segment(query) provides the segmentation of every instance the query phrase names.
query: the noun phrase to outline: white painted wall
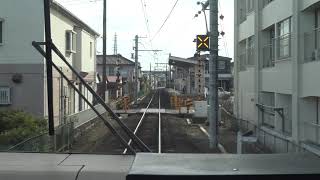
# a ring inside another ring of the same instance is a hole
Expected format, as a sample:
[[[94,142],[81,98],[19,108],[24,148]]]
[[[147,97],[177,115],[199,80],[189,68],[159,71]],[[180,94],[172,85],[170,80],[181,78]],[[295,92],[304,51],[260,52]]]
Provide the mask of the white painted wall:
[[[73,58],[74,54],[66,52],[66,31],[71,30],[73,31],[74,29],[75,24],[64,16],[55,10],[53,9],[51,9],[51,22],[52,36],[53,42],[58,48],[65,56],[69,63],[73,64]],[[66,67],[66,66],[54,52],[53,54],[53,60],[56,64],[58,66],[62,66]]]
[[[81,52],[81,71],[88,72],[94,72],[95,68],[95,37],[94,37],[87,32],[83,30],[82,29],[81,35],[82,39],[81,44],[82,47]],[[90,42],[92,42],[92,56],[90,56]]]
[[[274,1],[270,3],[265,7],[262,10],[262,29],[264,29],[268,27],[289,17],[292,15],[292,0],[274,0]]]
[[[291,65],[291,61],[284,61],[280,62],[277,62],[274,68],[266,68],[261,71],[261,77],[262,91],[273,92],[275,92],[285,94],[291,94],[292,90],[292,75],[291,71],[292,71]]]
[[[255,19],[254,13],[250,13],[249,17],[248,15],[246,20],[247,21],[245,21],[239,25],[239,37],[238,42],[239,42],[250,37],[250,36],[254,35],[254,17]]]
[[[255,121],[255,107],[256,107],[254,99],[255,96],[254,91],[254,69],[249,67],[247,71],[243,71],[239,73],[239,80],[240,78],[239,85],[240,105],[239,109],[240,115],[241,118],[246,120],[253,121],[251,122]]]
[[[319,76],[320,65],[320,61],[313,61],[315,62],[311,62],[303,64],[301,68],[302,75],[301,82],[301,97],[316,96],[320,96],[320,83],[317,82],[319,82],[320,74]]]
[[[3,32],[4,44],[0,46],[0,64],[44,64],[43,58],[31,45],[32,41],[43,41],[44,37],[44,30],[43,26],[44,22],[43,13],[43,0],[33,0],[32,3],[28,1],[14,0],[1,0],[0,5],[0,18],[4,20],[3,28]]]

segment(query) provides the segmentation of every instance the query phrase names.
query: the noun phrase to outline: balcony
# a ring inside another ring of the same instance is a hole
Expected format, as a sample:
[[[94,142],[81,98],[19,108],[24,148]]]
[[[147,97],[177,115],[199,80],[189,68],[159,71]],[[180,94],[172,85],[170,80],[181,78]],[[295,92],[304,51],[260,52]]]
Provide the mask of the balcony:
[[[306,63],[314,61],[319,61],[320,59],[320,28],[316,28],[318,29],[315,29],[310,32],[304,34],[304,63]]]
[[[262,68],[265,68],[274,67],[276,62],[278,61],[287,60],[291,57],[291,34],[286,34],[275,38],[273,38],[270,43],[263,46],[263,51]]]

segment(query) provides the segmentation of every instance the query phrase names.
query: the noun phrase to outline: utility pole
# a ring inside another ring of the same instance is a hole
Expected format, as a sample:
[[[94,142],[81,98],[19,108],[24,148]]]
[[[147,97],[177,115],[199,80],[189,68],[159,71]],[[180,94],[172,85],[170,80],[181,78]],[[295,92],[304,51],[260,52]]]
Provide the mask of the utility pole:
[[[53,84],[52,65],[52,47],[51,28],[50,10],[50,6],[51,0],[44,0],[44,8],[45,24],[45,28],[46,54],[46,64],[47,82],[48,110],[48,123],[49,135],[52,136],[55,134],[54,126],[54,122],[53,95]]]
[[[209,0],[210,12],[210,33],[209,33],[211,41],[210,45],[210,49],[209,72],[210,76],[209,79],[209,99],[208,116],[209,122],[210,144],[210,148],[215,149],[217,149],[218,143],[218,137],[217,139],[218,131],[218,107],[219,109],[218,101],[217,72],[218,50],[218,38],[219,34],[218,29],[218,0]]]
[[[103,90],[102,98],[105,102],[106,101],[106,97],[105,94],[107,89],[106,86],[107,77],[106,72],[106,44],[107,46],[106,41],[106,13],[107,5],[106,0],[104,0],[103,3],[103,69],[102,74],[103,78],[102,83],[102,92]]]
[[[151,64],[150,62],[150,67],[149,78],[149,82],[150,90],[152,89],[152,85],[151,74],[152,70],[151,67],[152,69]]]
[[[138,82],[138,78],[139,74],[138,71],[139,67],[138,62],[138,50],[139,52],[138,47],[139,49],[138,44],[139,38],[137,34],[135,37],[135,81],[134,96],[135,101],[138,97],[138,86],[139,86]]]
[[[139,50],[138,43],[139,45],[139,38],[147,38],[145,37],[140,37],[137,35],[136,34],[134,41],[135,39],[135,48],[134,46],[135,54],[135,82],[134,95],[135,101],[138,97],[138,85],[139,87],[138,81],[139,71],[138,73],[139,68],[138,53],[140,51],[147,52],[149,51],[158,52],[163,50]]]
[[[117,55],[117,35],[115,32],[114,41],[114,55]]]

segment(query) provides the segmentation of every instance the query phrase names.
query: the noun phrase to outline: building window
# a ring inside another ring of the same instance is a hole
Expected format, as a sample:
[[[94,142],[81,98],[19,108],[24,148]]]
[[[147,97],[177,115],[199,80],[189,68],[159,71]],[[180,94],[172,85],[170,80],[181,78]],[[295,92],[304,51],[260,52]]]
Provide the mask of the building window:
[[[245,64],[250,65],[254,65],[254,36],[252,36],[248,38],[247,43],[247,52],[246,50],[247,56],[247,63]]]
[[[0,45],[4,44],[3,43],[3,28],[4,20],[0,18]]]
[[[93,54],[93,44],[94,43],[90,42],[90,58],[92,58]]]
[[[277,50],[278,50],[277,54],[279,59],[284,58],[290,57],[291,53],[290,55],[291,39],[290,41],[291,37],[291,18],[289,18],[279,23],[278,24],[278,29],[277,27],[278,33],[277,43],[278,47]]]
[[[11,92],[10,87],[0,87],[0,105],[10,105],[11,103]]]
[[[238,15],[240,23],[244,22],[246,20],[247,14],[246,15],[247,11],[246,2],[248,0],[239,0],[239,17]]]
[[[226,62],[224,61],[218,61],[218,69],[221,70],[225,70],[226,68]]]
[[[114,76],[115,75],[115,71],[114,67],[109,67],[109,74],[110,76]]]
[[[267,37],[267,41],[263,48],[263,62],[262,66],[263,68],[274,67],[275,53],[275,45],[274,41],[275,35],[275,27],[273,24],[271,27],[267,29],[265,33]]]
[[[73,31],[68,30],[67,32],[66,30],[66,51],[69,53],[75,53],[76,51],[76,33]]]
[[[253,11],[254,9],[254,1],[256,0],[247,0],[246,5],[247,3],[247,13],[249,13]]]
[[[275,105],[275,93],[269,92],[260,92],[259,101],[259,106],[258,104],[259,112],[259,117],[261,120],[263,126],[266,126],[273,129],[275,126],[275,113],[274,109]]]

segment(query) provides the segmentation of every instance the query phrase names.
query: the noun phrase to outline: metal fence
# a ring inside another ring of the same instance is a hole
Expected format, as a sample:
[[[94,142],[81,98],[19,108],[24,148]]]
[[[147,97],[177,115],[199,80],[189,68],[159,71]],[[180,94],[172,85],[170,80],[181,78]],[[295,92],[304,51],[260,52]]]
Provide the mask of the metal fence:
[[[227,115],[230,122],[226,122],[227,125],[228,123],[228,128],[232,131],[237,132],[239,131],[243,133],[250,131],[252,132],[253,136],[257,137],[257,141],[254,145],[260,149],[263,149],[264,152],[275,153],[288,153],[305,152],[313,154],[315,153],[310,152],[300,145],[296,144],[293,142],[284,137],[282,137],[276,134],[277,133],[272,133],[272,130],[267,130],[267,128],[258,127],[258,126],[251,122],[250,121],[237,118],[228,112],[224,113]],[[223,107],[221,111],[224,111]]]
[[[73,136],[74,130],[74,126],[72,122],[67,124],[57,127],[55,131],[55,135],[53,136],[49,136],[47,131],[44,133],[34,137],[28,139],[9,148],[8,151],[11,152],[57,152],[68,151],[70,148],[73,141],[74,135]]]

